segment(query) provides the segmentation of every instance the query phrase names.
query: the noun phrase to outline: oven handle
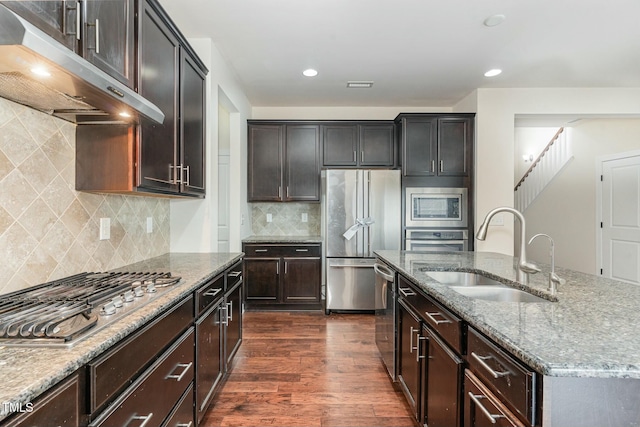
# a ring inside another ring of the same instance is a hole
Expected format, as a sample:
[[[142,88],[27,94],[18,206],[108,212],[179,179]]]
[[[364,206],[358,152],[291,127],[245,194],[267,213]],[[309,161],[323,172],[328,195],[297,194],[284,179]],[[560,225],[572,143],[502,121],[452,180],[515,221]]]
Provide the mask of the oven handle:
[[[463,240],[432,240],[410,239],[406,239],[406,243],[412,242],[416,242],[422,244],[431,245],[452,244],[463,244],[467,241]]]
[[[393,282],[395,278],[394,273],[387,268],[381,264],[377,263],[374,264],[374,269],[375,273],[383,278],[387,281],[389,282]]]

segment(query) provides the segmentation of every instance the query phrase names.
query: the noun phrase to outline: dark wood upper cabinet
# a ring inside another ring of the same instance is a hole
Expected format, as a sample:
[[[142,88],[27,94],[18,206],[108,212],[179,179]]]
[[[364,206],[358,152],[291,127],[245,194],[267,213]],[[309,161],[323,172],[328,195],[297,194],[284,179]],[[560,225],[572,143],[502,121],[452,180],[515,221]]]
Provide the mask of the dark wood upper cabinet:
[[[320,195],[320,131],[318,125],[265,123],[249,123],[248,142],[248,201],[252,202],[259,201],[287,202],[292,201],[320,201]]]
[[[143,118],[138,126],[97,125],[76,127],[76,189],[80,191],[121,193],[143,193],[170,196],[205,197],[206,159],[205,152],[206,68],[202,63],[156,0],[140,0],[138,4],[137,25],[137,68],[136,89],[144,97],[160,108],[165,116],[163,123],[159,124]],[[118,0],[114,4],[122,3]]]
[[[99,1],[93,0],[71,1],[6,1],[2,3],[54,39],[86,59],[100,69],[129,87],[133,87],[134,80],[135,22],[135,0],[119,0]]]
[[[447,176],[454,177],[469,177],[472,164],[473,130],[474,114],[453,114],[449,115],[427,114],[401,114],[396,120],[400,127],[403,175],[409,177]]]
[[[366,122],[360,123],[353,123],[331,123],[322,125],[322,150],[323,158],[322,165],[327,168],[334,167],[394,167],[396,163],[396,155],[395,128],[392,122],[370,123]]]
[[[141,95],[160,108],[165,115],[164,123],[160,124],[146,120],[141,121],[139,128],[139,147],[138,186],[152,190],[178,192],[179,160],[178,144],[179,72],[180,46],[177,38],[158,12],[148,0],[140,1],[138,45],[139,59],[138,91]]]
[[[99,68],[128,86],[133,88],[134,74],[134,36],[135,0],[111,0],[107,1],[83,1],[84,25],[82,31],[82,51],[85,58]]]

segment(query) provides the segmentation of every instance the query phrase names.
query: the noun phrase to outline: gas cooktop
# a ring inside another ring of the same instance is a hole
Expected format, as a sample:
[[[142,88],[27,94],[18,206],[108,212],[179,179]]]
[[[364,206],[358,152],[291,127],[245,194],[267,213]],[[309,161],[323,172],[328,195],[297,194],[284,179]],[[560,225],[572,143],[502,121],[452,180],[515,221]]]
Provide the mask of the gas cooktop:
[[[13,346],[26,346],[69,347],[127,315],[141,308],[180,281],[181,277],[173,277],[171,273],[139,272],[94,272],[79,274],[39,285],[23,290],[0,296],[0,345]]]

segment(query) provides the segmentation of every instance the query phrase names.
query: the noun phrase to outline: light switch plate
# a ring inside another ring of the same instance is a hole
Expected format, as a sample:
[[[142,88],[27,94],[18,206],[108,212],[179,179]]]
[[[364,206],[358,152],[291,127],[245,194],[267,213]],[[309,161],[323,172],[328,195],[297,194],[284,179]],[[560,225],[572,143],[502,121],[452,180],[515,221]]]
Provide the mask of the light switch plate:
[[[271,213],[267,213],[266,216],[266,221],[269,223],[273,221],[273,218]]]
[[[110,238],[110,218],[100,218],[100,226],[99,239],[102,240],[109,240]]]
[[[301,220],[303,223],[307,223],[308,221],[308,213],[305,212],[301,214]]]
[[[495,226],[504,226],[504,217],[502,213],[497,213],[491,220],[490,225]]]
[[[153,231],[153,218],[151,217],[147,217],[146,220],[146,232],[148,233],[152,233]]]

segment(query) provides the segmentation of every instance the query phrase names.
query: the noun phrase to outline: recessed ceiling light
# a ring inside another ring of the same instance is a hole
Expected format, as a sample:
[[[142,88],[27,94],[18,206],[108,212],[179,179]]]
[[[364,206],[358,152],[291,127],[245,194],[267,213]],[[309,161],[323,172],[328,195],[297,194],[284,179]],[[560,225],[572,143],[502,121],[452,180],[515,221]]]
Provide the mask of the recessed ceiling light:
[[[493,77],[498,75],[502,73],[502,70],[500,69],[492,69],[484,73],[484,76],[489,77]]]
[[[314,69],[307,69],[303,71],[303,75],[309,77],[314,77],[318,75],[318,71]]]
[[[131,116],[132,115],[125,111],[123,111],[119,113],[120,116],[126,118],[130,118]]]
[[[374,82],[372,81],[348,81],[347,83],[347,87],[350,88],[370,88],[372,87]]]
[[[493,27],[498,25],[502,23],[506,18],[506,16],[502,14],[497,14],[489,17],[484,20],[484,25],[488,27]]]

